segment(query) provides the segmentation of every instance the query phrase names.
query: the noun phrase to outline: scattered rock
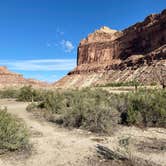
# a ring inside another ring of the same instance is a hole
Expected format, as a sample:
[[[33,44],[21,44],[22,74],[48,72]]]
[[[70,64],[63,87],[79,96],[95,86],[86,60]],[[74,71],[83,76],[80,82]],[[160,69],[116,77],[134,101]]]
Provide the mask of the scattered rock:
[[[104,157],[105,159],[118,160],[128,160],[128,158],[121,154],[117,152],[113,151],[110,149],[106,147],[101,145],[98,145],[96,146],[97,152],[98,153]]]

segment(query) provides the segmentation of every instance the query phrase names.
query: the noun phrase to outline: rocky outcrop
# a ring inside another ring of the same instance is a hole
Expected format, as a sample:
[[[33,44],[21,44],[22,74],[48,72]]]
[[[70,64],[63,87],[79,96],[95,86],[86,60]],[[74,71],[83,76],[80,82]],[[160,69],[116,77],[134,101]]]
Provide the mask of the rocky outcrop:
[[[166,10],[165,10],[159,14],[153,14],[149,16],[142,22],[136,24],[122,31],[112,30],[106,27],[100,29],[91,34],[85,39],[81,41],[78,47],[77,66],[73,71],[69,72],[67,76],[58,81],[55,85],[59,87],[77,87],[87,86],[95,84],[100,84],[110,82],[125,81],[129,81],[135,79],[147,84],[158,81],[154,74],[154,70],[160,70],[161,66],[166,69]]]
[[[7,69],[8,68],[4,66],[0,66],[0,88],[13,87],[19,87],[31,85],[34,87],[40,88],[50,86],[47,83],[38,81],[37,80],[29,79],[25,79],[23,76],[23,75],[12,72]]]

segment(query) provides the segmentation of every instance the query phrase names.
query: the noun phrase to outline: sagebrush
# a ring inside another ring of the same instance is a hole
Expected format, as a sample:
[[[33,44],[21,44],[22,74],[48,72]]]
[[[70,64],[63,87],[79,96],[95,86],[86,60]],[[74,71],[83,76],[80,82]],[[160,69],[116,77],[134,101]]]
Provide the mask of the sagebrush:
[[[51,121],[62,124],[69,127],[84,128],[96,132],[109,132],[113,126],[117,124],[130,125],[134,125],[142,127],[166,127],[166,91],[156,90],[140,90],[136,92],[132,92],[124,94],[112,94],[106,91],[99,89],[93,89],[88,88],[81,90],[73,90],[61,92],[51,92],[46,95],[44,100],[38,104],[35,108],[36,109],[44,110],[44,114],[48,113]],[[31,108],[34,109],[34,106]]]
[[[25,148],[28,144],[28,132],[26,127],[24,123],[23,122],[12,115],[8,113],[6,108],[4,109],[0,109],[0,150],[7,150],[11,151],[20,149]]]

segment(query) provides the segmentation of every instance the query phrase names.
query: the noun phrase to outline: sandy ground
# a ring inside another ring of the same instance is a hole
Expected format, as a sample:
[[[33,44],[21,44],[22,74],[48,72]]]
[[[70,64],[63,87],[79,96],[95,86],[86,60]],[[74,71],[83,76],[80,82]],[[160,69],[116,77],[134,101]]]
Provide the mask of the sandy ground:
[[[116,150],[119,149],[119,140],[125,139],[129,139],[133,145],[141,141],[146,142],[150,142],[153,140],[158,141],[162,140],[166,141],[166,129],[155,128],[151,128],[146,130],[142,130],[134,127],[121,127],[111,136],[98,136],[89,132],[84,131],[77,129],[70,130],[62,128],[52,124],[45,121],[40,121],[35,118],[32,114],[27,112],[26,109],[27,103],[19,103],[14,101],[0,100],[0,105],[7,106],[9,112],[24,120],[31,133],[30,139],[30,143],[32,146],[32,154],[27,157],[23,156],[11,155],[4,155],[0,156],[0,166],[86,166],[89,159],[96,155],[96,150],[95,148],[98,143]],[[166,150],[158,151],[153,151],[153,149],[149,151],[148,147],[144,147],[143,148],[141,144],[141,150],[137,150],[135,147],[131,146],[128,151],[131,156],[135,156],[140,157],[153,162],[159,165],[166,166]]]

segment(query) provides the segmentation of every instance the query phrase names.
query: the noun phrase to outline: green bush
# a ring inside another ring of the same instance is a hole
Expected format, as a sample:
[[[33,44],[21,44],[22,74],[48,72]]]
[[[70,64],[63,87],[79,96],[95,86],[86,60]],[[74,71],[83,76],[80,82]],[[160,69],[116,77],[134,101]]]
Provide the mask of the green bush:
[[[134,93],[122,94],[110,94],[104,91],[98,90],[86,90],[69,93],[67,103],[68,107],[67,111],[65,115],[67,117],[64,122],[65,124],[73,126],[80,126],[76,123],[81,121],[81,126],[85,127],[89,126],[90,130],[92,125],[90,125],[89,121],[97,126],[99,125],[95,120],[97,119],[101,126],[103,122],[99,122],[104,115],[107,120],[107,124],[113,123],[115,122],[119,122],[123,124],[132,125],[152,127],[166,127],[166,91],[156,90],[143,90],[143,89]],[[99,129],[102,130],[104,129]]]
[[[44,100],[46,92],[47,91],[34,89],[33,90],[32,86],[25,86],[23,87],[19,90],[19,94],[17,98],[18,101],[31,102],[36,101],[40,101]]]
[[[43,100],[44,101],[40,103],[39,106],[40,108],[44,108],[51,112],[52,113],[59,113],[63,112],[64,106],[65,108],[64,98],[63,94],[61,94],[58,92],[47,92],[47,93],[44,98]]]
[[[133,124],[147,126],[162,127],[166,127],[166,91],[165,91],[153,90],[155,91],[148,92],[144,91],[135,93],[132,93],[127,96],[128,100],[127,107],[127,120],[128,124]]]
[[[78,105],[78,107],[76,107],[70,111],[66,112],[67,113],[63,115],[65,116],[61,118],[63,122],[64,126],[66,126],[70,127],[70,126],[78,128],[83,128],[89,130],[93,132],[108,132],[111,130],[112,126],[112,110],[108,108],[104,108],[97,105],[93,105],[94,103],[91,105],[85,105],[82,107]],[[84,110],[81,109],[84,108]]]
[[[98,85],[96,86],[103,87],[115,87],[128,86],[141,86],[142,84],[140,82],[136,81],[130,81],[126,82],[113,82],[102,85]]]
[[[20,149],[26,147],[26,146],[28,143],[28,133],[26,128],[23,122],[22,122],[16,118],[11,115],[12,114],[7,113],[6,109],[0,109],[0,149],[3,150],[9,150],[11,151]]]
[[[3,98],[17,98],[19,94],[19,90],[13,89],[8,89],[4,90],[1,90],[0,92],[0,96],[1,100]]]
[[[166,127],[166,91],[154,90],[142,90],[125,94],[110,94],[109,92],[99,89],[91,89],[87,88],[82,90],[76,90],[61,92],[48,92],[44,100],[37,105],[38,106],[31,105],[31,109],[36,109],[43,110],[45,116],[53,122],[66,126],[70,127],[83,128],[95,132],[109,132],[113,126],[119,123],[127,125],[131,125],[157,127]]]
[[[111,116],[113,115],[115,110],[109,106],[110,102],[109,103],[109,98],[110,94],[107,92],[102,90],[98,90],[82,89],[84,90],[76,91],[77,90],[62,92],[64,93],[55,92],[49,93],[45,99],[42,103],[40,103],[38,107],[41,109],[41,108],[45,109],[54,114],[61,114],[60,119],[58,119],[54,122],[60,122],[65,126],[71,127],[70,126],[79,128],[79,127],[87,129],[91,131],[98,132],[107,132],[111,128],[112,120]]]
[[[13,98],[18,100],[19,101],[27,102],[38,101],[43,101],[48,92],[45,90],[37,89],[33,89],[32,86],[25,86],[19,89],[9,89],[1,90],[0,93],[0,98]]]
[[[26,87],[22,87],[20,90],[20,92],[18,98],[19,101],[33,101],[34,99],[35,93],[31,86],[24,86]]]

